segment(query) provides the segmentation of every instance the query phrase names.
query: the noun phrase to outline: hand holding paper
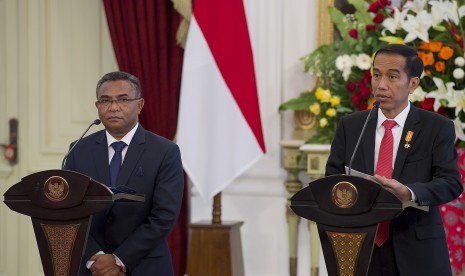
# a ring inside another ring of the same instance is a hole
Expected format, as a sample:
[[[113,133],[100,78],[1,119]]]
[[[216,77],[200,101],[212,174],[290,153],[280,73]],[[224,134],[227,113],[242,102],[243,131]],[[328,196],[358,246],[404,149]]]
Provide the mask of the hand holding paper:
[[[351,169],[351,175],[369,179],[370,180],[379,184],[386,190],[394,194],[402,203],[404,209],[408,207],[412,207],[428,212],[429,210],[429,206],[421,206],[416,202],[412,201],[412,196],[409,189],[406,186],[394,179],[388,179],[384,177],[377,175],[373,176]],[[346,175],[348,172],[348,166],[345,167]]]

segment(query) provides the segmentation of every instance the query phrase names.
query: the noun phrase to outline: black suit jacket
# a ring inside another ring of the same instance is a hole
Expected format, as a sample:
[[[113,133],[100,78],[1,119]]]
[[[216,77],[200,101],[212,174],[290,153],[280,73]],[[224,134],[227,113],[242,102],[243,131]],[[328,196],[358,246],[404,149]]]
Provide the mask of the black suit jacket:
[[[90,271],[85,268],[85,263],[91,256],[99,251],[107,253],[112,253],[119,257],[126,267],[129,275],[155,275],[172,276],[173,272],[170,252],[166,241],[166,237],[174,226],[178,216],[181,204],[184,184],[182,163],[178,146],[170,141],[145,130],[140,124],[129,146],[117,179],[117,186],[123,185],[145,195],[145,202],[115,202],[110,209],[94,215],[92,220],[87,244],[80,271],[80,275],[90,275]],[[65,168],[71,170],[82,173],[102,183],[109,185],[110,181],[107,139],[105,131],[99,131],[81,140],[68,157]]]
[[[411,208],[406,208],[400,216],[391,221],[391,229],[390,236],[392,240],[398,268],[401,275],[451,275],[450,263],[442,220],[437,206],[448,202],[456,198],[462,193],[463,189],[457,163],[457,154],[455,148],[455,132],[453,123],[448,119],[432,112],[418,109],[411,105],[402,134],[396,158],[392,177],[410,188],[415,194],[420,205],[430,205],[429,213]],[[339,123],[335,138],[332,144],[330,156],[326,166],[326,175],[345,174],[344,166],[348,166],[351,157],[369,111],[364,111],[345,116]],[[375,135],[378,114],[374,111],[369,120],[358,151],[355,155],[352,165],[352,169],[371,175],[375,173],[374,162]],[[414,133],[409,148],[405,147],[405,136],[409,130]]]

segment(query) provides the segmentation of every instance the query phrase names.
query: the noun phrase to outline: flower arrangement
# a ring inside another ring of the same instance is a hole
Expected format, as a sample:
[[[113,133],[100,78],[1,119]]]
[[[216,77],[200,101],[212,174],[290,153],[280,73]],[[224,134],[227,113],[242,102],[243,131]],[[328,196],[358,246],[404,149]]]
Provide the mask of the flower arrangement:
[[[317,80],[313,89],[301,93],[299,97],[290,100],[280,105],[280,110],[308,110],[319,120],[318,133],[307,142],[314,143],[330,143],[334,136],[336,126],[342,115],[369,108],[373,102],[371,96],[371,71],[372,57],[376,50],[389,43],[401,43],[414,47],[426,67],[418,88],[410,97],[410,101],[420,108],[434,111],[447,117],[455,122],[458,146],[465,144],[465,75],[464,40],[465,6],[460,6],[454,1],[439,1],[413,0],[404,2],[398,7],[392,7],[390,0],[349,0],[356,10],[353,14],[345,14],[331,6],[328,10],[334,23],[340,34],[340,38],[332,43],[318,47],[315,51],[302,58],[305,71],[315,76]]]

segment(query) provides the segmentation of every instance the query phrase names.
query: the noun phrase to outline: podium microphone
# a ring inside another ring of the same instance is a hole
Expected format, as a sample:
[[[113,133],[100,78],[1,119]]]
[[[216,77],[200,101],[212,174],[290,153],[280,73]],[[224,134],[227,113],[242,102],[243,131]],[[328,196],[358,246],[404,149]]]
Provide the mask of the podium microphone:
[[[365,129],[370,117],[373,110],[374,109],[379,107],[380,103],[379,101],[375,101],[373,105],[373,107],[369,112],[362,129],[354,150],[349,163],[348,171],[348,175],[351,175],[352,162],[357,151],[362,138],[365,131]]]
[[[93,125],[98,125],[102,122],[101,121],[100,119],[95,119],[87,128],[80,137],[73,145],[66,154],[63,159],[61,169],[63,169],[66,163],[66,160],[69,155],[71,152],[83,137]]]

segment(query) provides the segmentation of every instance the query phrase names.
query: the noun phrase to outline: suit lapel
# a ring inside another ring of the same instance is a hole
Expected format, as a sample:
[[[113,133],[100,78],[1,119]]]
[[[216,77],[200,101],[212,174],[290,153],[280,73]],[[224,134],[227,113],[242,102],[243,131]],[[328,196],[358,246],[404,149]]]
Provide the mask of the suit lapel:
[[[365,166],[366,170],[365,173],[372,175],[374,174],[374,157],[375,139],[377,120],[378,115],[377,110],[374,110],[372,115],[367,124],[364,135],[361,142],[363,146],[363,159],[365,162]]]
[[[103,183],[108,186],[110,182],[109,165],[108,154],[108,148],[106,136],[105,131],[102,131],[97,137],[95,141],[95,147],[93,151],[93,156],[95,161],[95,165],[97,169],[98,178],[97,180]]]
[[[137,130],[132,139],[128,149],[124,158],[124,160],[117,179],[117,186],[127,185],[127,184],[132,172],[135,171],[135,167],[136,167],[141,156],[145,149],[145,130],[140,124]]]
[[[406,136],[409,131],[413,132],[413,136],[411,138],[410,143],[409,141],[410,146],[414,143],[419,133],[421,128],[419,123],[420,121],[418,110],[412,105],[411,105],[409,113],[407,117],[403,131],[401,136],[394,166],[392,177],[394,179],[398,179],[403,167],[407,156],[411,147],[405,147],[406,141]]]

